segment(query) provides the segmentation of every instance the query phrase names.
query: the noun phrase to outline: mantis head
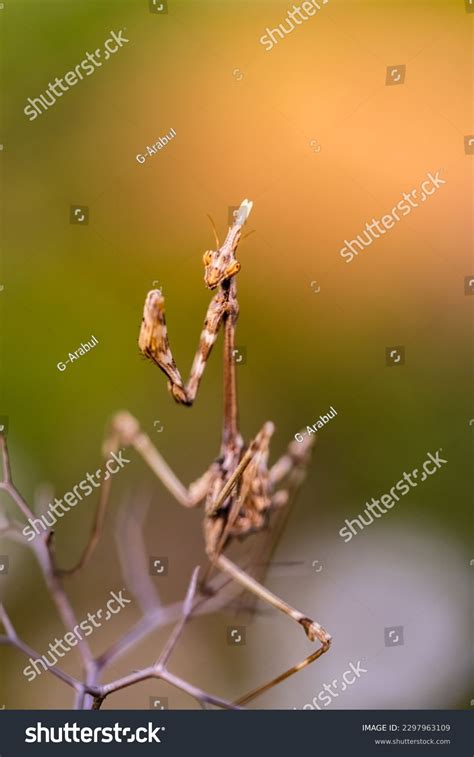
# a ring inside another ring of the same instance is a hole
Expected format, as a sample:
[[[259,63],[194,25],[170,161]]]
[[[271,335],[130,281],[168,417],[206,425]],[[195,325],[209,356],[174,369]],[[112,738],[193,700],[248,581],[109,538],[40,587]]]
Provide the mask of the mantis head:
[[[249,215],[253,205],[251,201],[245,199],[236,213],[233,225],[229,230],[224,244],[220,246],[215,227],[214,230],[217,248],[215,251],[209,250],[205,252],[203,259],[205,270],[204,278],[206,286],[210,289],[214,289],[223,282],[231,278],[238,273],[241,267],[240,263],[236,258],[236,251],[241,235],[241,230]]]

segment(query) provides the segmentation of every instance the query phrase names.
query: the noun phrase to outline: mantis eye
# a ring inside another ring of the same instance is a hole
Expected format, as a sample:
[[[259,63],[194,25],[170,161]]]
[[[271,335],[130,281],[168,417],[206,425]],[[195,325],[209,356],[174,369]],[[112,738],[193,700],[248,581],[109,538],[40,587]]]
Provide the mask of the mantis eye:
[[[230,277],[233,276],[239,272],[241,268],[241,266],[240,262],[236,261],[235,261],[228,270],[226,275]]]
[[[212,253],[209,251],[208,251],[204,253],[203,257],[203,261],[206,266],[210,264],[212,259]]]

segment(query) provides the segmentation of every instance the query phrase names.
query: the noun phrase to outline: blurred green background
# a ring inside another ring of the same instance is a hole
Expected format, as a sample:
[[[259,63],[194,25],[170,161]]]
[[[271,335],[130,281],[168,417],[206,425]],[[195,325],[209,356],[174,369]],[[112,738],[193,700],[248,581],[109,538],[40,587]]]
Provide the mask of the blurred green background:
[[[272,459],[280,455],[296,432],[333,406],[338,416],[321,431],[311,468],[278,551],[279,559],[305,563],[300,572],[269,576],[269,586],[319,620],[335,637],[334,649],[313,666],[254,703],[262,707],[300,708],[353,661],[365,657],[369,673],[331,707],[469,707],[468,659],[472,647],[468,593],[472,532],[472,495],[466,479],[471,466],[472,364],[471,297],[464,293],[464,279],[472,273],[470,212],[472,207],[471,157],[464,152],[464,136],[472,133],[470,15],[461,1],[415,2],[333,0],[269,51],[258,42],[265,29],[284,21],[289,5],[284,2],[168,0],[168,14],[151,13],[148,2],[12,2],[1,9],[4,106],[2,121],[2,363],[0,415],[8,415],[13,472],[17,485],[30,503],[46,481],[59,497],[100,465],[100,448],[107,421],[120,408],[134,413],[184,483],[199,476],[218,452],[222,409],[222,353],[219,339],[193,409],[178,407],[169,396],[163,374],[139,357],[137,339],[144,298],[157,280],[165,293],[170,341],[181,372],[187,377],[210,296],[203,283],[202,253],[214,244],[207,212],[224,238],[229,208],[248,196],[255,203],[248,227],[257,231],[240,245],[238,345],[246,347],[247,361],[238,374],[242,432],[250,439],[267,419],[276,422]],[[146,532],[148,554],[170,556],[170,574],[158,584],[164,603],[183,598],[192,568],[204,562],[200,513],[179,508],[134,452],[132,463],[114,479],[106,536],[84,573],[66,584],[80,619],[103,604],[109,591],[123,586],[113,540],[118,505],[151,494],[152,504]],[[306,639],[287,619],[265,614],[248,627],[246,647],[228,648],[225,631],[235,616],[225,613],[194,620],[175,656],[175,672],[222,696],[234,698],[310,653]],[[22,637],[40,652],[62,631],[34,560],[28,551],[3,539],[0,552],[10,558],[9,576],[0,578],[0,593]],[[0,648],[0,704],[10,708],[70,707],[72,694],[50,675],[28,684],[21,672],[26,662],[15,650]],[[347,545],[337,533],[344,523],[440,447],[450,463]],[[338,250],[426,178],[439,170],[447,185],[348,265]],[[31,123],[22,111],[27,103],[121,29],[130,42]],[[59,564],[70,565],[79,556],[91,525],[95,504],[91,496],[60,522],[56,534]],[[155,682],[121,692],[103,706],[143,708],[156,693],[170,697],[170,708],[197,706],[182,694]],[[108,672],[105,680],[151,663],[167,636],[163,629]],[[90,639],[97,653],[117,639],[139,614],[134,606]],[[100,344],[62,373],[55,366],[94,333]],[[178,136],[142,166],[134,158],[173,128]],[[384,647],[384,627],[405,626],[404,647]],[[387,66],[407,65],[404,85],[385,86]],[[387,368],[384,349],[404,345],[405,365]],[[72,204],[89,207],[86,226],[69,223]],[[77,655],[71,652],[63,668],[80,675]],[[318,558],[324,568],[317,576],[311,563]]]

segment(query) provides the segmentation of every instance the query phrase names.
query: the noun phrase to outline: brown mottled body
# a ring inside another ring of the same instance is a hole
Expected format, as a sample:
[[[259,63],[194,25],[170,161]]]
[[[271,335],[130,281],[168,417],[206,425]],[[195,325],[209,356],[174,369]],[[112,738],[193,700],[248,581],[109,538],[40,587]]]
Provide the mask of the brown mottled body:
[[[117,417],[115,427],[120,439],[135,446],[167,487],[184,506],[193,507],[204,503],[204,535],[207,553],[212,565],[226,572],[235,580],[262,600],[286,614],[302,626],[309,639],[321,641],[320,649],[276,679],[248,695],[246,701],[310,663],[329,648],[331,637],[320,625],[273,594],[225,556],[223,551],[229,542],[265,528],[272,512],[288,503],[290,491],[297,487],[303,478],[310,454],[311,442],[308,438],[300,444],[292,441],[286,454],[272,467],[268,467],[270,441],[275,427],[268,421],[247,446],[239,431],[235,364],[234,357],[236,325],[239,313],[235,276],[241,268],[235,256],[243,228],[253,204],[244,200],[222,246],[217,242],[217,250],[204,253],[205,283],[210,290],[219,288],[208,308],[188,380],[185,384],[173,358],[168,338],[163,295],[160,290],[153,290],[147,294],[139,338],[139,347],[143,354],[157,364],[167,377],[171,394],[178,403],[190,406],[194,402],[206,364],[221,327],[224,331],[224,417],[220,454],[203,476],[187,488],[182,485],[132,417],[125,413]]]

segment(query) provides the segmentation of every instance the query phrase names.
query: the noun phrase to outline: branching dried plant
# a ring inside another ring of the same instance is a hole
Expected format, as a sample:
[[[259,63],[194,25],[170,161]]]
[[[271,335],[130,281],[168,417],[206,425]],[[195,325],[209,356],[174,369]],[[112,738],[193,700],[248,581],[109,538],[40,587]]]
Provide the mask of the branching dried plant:
[[[98,657],[94,657],[87,640],[83,638],[77,645],[85,680],[80,680],[63,671],[56,665],[48,667],[48,672],[75,690],[75,709],[98,709],[106,698],[115,692],[147,679],[160,679],[183,691],[203,705],[209,704],[217,707],[234,709],[238,706],[209,693],[173,674],[168,667],[169,660],[181,637],[186,624],[192,615],[215,612],[227,601],[221,590],[228,581],[214,581],[213,595],[196,599],[196,589],[199,567],[193,571],[185,600],[163,607],[146,569],[142,531],[146,509],[142,504],[137,506],[134,519],[130,517],[130,507],[119,519],[117,534],[122,565],[130,569],[123,571],[126,583],[142,611],[142,617],[119,639]],[[63,585],[64,578],[55,566],[54,533],[50,530],[40,533],[32,542],[27,542],[22,534],[23,523],[4,512],[0,535],[32,549],[42,572],[47,587],[65,629],[72,633],[79,623]],[[176,621],[175,626],[158,659],[154,664],[108,683],[99,682],[109,666],[157,630]],[[35,515],[12,481],[9,453],[5,437],[0,435],[0,447],[3,470],[0,491],[4,491],[19,509],[24,517],[33,519]],[[0,637],[0,645],[9,645],[35,661],[42,657],[20,638],[4,606],[0,603],[0,620],[4,632]],[[124,528],[127,528],[127,560],[123,560]]]

